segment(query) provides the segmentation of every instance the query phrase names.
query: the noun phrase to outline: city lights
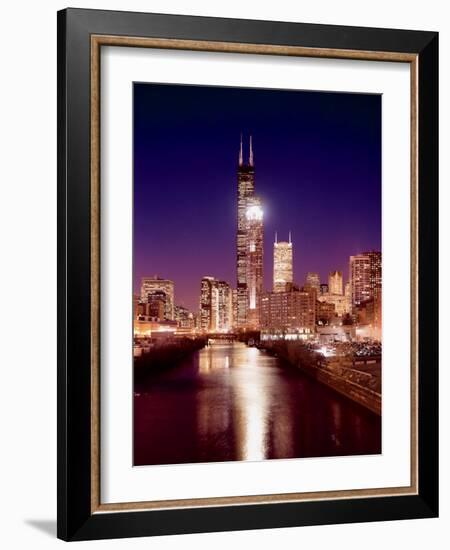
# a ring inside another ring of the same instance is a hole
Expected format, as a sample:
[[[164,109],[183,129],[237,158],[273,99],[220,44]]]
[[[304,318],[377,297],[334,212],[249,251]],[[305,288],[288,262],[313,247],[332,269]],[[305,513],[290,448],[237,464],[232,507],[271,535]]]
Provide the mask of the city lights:
[[[203,276],[200,285],[199,310],[195,313],[175,303],[174,281],[156,276],[142,278],[140,293],[134,302],[135,337],[149,337],[153,334],[201,335],[206,333],[227,334],[242,331],[261,331],[261,340],[318,340],[361,338],[381,339],[381,253],[374,251],[360,253],[349,257],[349,279],[344,286],[343,272],[330,270],[327,283],[322,283],[318,272],[308,271],[304,285],[294,283],[294,245],[289,231],[288,240],[279,240],[276,232],[273,247],[273,286],[271,291],[264,291],[263,265],[264,249],[264,213],[260,198],[255,192],[255,170],[253,144],[250,137],[248,160],[245,159],[242,135],[238,158],[237,181],[236,286],[212,276]],[[326,357],[331,353],[325,346],[319,351]]]
[[[340,94],[301,94],[281,120],[279,113],[292,92],[273,90],[233,90],[204,86],[153,86],[134,83],[136,140],[133,206],[133,268],[135,291],[133,298],[133,466],[183,464],[334,456],[371,455],[381,453],[381,253],[370,249],[380,241],[379,184],[369,193],[374,178],[366,177],[356,148],[344,149],[340,138],[334,152],[329,132],[347,132],[352,118],[341,116],[352,96],[342,102]],[[321,106],[318,120],[327,136],[325,154],[323,132],[313,131],[315,119],[305,123],[317,106]],[[246,132],[238,135],[243,120],[259,132],[256,141]],[[304,111],[294,127],[291,121],[298,109]],[[364,134],[358,109],[358,140]],[[161,102],[170,112],[169,119],[159,108]],[[370,103],[382,104],[380,99],[370,96]],[[312,108],[304,110],[303,98]],[[365,99],[358,93],[358,106]],[[251,114],[257,108],[258,118]]]
[[[263,218],[263,211],[261,207],[257,205],[254,205],[247,208],[246,213],[247,220],[252,221],[261,221]]]

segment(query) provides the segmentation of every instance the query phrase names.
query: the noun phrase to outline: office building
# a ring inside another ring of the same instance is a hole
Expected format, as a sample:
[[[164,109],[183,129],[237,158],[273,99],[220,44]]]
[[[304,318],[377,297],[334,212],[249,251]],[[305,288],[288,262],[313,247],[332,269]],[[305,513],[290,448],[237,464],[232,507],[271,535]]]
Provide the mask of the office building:
[[[261,339],[308,339],[314,336],[316,321],[316,313],[315,299],[316,293],[314,289],[300,291],[296,290],[288,292],[271,292],[263,294],[261,300]]]
[[[329,291],[327,291],[331,294],[339,295],[343,295],[343,279],[342,272],[338,271],[333,271],[329,273],[328,282]]]
[[[352,310],[368,300],[375,299],[373,300],[381,299],[382,275],[382,259],[381,252],[371,251],[356,255],[350,256],[349,275],[351,290],[351,298]]]
[[[170,280],[161,278],[156,275],[153,277],[143,277],[141,280],[141,293],[140,297],[142,303],[148,303],[148,295],[157,292],[162,292],[166,295],[166,299],[164,313],[164,320],[174,320],[174,283]]]
[[[218,280],[213,277],[203,277],[201,283],[200,310],[200,329],[204,332],[228,332],[232,327],[232,290],[227,282]]]
[[[318,294],[320,291],[320,278],[318,273],[314,272],[308,272],[306,278],[306,285],[304,286],[315,289]]]
[[[289,232],[289,238],[288,242],[277,240],[277,234],[275,238],[273,254],[273,292],[284,292],[292,290],[293,280],[293,247],[291,239],[291,235]]]
[[[263,212],[260,199],[255,194],[255,179],[254,158],[252,142],[252,138],[250,137],[248,162],[244,161],[242,136],[241,136],[238,167],[238,177],[237,246],[236,266],[237,272],[237,307],[235,323],[236,327],[241,329],[250,328],[259,328],[259,305],[263,282]]]

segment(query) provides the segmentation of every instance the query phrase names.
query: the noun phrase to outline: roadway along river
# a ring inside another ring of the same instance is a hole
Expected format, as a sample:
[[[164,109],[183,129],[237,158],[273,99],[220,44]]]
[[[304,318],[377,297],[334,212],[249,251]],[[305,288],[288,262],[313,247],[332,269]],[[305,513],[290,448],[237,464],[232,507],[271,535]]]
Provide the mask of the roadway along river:
[[[241,343],[214,344],[195,353],[178,366],[152,375],[145,383],[135,388],[134,407],[134,465],[186,463],[365,454],[381,453],[381,422],[380,418],[292,368],[280,365],[279,360],[255,348],[249,348]]]

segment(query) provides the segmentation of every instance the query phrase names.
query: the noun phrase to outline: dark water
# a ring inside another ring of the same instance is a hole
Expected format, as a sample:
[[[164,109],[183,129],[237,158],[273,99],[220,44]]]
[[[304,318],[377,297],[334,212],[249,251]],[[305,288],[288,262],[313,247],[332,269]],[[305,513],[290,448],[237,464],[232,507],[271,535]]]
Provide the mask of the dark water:
[[[145,384],[135,388],[134,407],[134,465],[165,464],[328,456],[381,453],[381,422],[380,418],[292,368],[280,365],[278,360],[254,348],[249,348],[240,343],[228,344],[215,344],[196,353],[180,365],[165,372],[153,375]]]

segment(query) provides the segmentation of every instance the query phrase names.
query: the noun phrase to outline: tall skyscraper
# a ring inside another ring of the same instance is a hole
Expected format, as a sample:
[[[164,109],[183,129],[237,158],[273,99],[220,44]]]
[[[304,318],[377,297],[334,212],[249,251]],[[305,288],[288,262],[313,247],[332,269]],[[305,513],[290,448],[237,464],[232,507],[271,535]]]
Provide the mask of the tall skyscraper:
[[[345,301],[346,313],[351,313],[351,285],[349,280],[345,285],[344,292],[345,297]]]
[[[307,287],[315,289],[319,294],[320,291],[320,278],[318,273],[312,272],[308,272],[306,278],[306,285]]]
[[[222,332],[230,330],[232,321],[232,290],[227,282],[218,280],[213,277],[203,277],[201,283],[200,310],[200,329],[205,332]]]
[[[244,162],[242,136],[241,137],[239,154],[238,177],[238,201],[237,224],[237,303],[236,328],[258,328],[259,322],[260,297],[263,285],[263,212],[260,199],[255,194],[255,176],[252,138],[250,137],[248,162]]]
[[[143,277],[141,280],[141,302],[147,304],[149,301],[149,295],[159,292],[163,292],[166,296],[166,299],[164,309],[164,318],[167,320],[174,320],[174,285],[173,281],[166,279],[162,279],[156,275],[153,277]]]
[[[382,259],[381,252],[371,251],[352,256],[350,258],[349,274],[351,291],[352,305],[352,309],[371,299],[376,300],[381,300],[382,272]]]
[[[329,273],[328,281],[329,291],[330,294],[343,295],[343,279],[342,272],[338,271],[333,271]]]
[[[248,199],[247,204],[246,216],[247,226],[247,268],[246,272],[247,284],[247,327],[254,329],[258,329],[260,320],[260,304],[261,294],[263,290],[263,211],[261,207],[261,202],[258,197],[254,196]]]
[[[281,241],[279,243],[275,234],[273,265],[273,292],[285,292],[292,289],[293,281],[293,246],[291,240],[291,235],[289,232],[289,242]]]

